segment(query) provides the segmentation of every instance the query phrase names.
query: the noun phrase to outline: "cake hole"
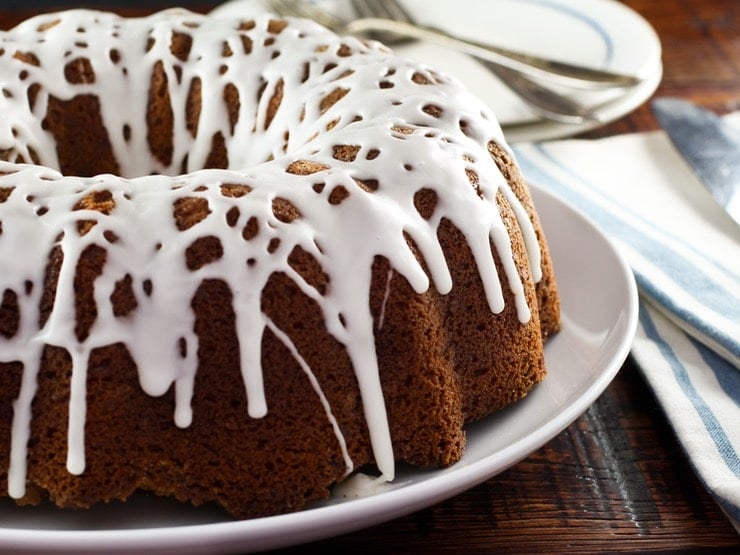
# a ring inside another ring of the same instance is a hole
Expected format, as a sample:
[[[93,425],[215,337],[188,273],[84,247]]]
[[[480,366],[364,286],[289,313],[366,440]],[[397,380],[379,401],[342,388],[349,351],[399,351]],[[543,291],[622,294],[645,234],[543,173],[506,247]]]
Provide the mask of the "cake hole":
[[[77,58],[65,64],[64,71],[65,79],[72,84],[87,84],[95,82],[95,74],[90,61],[86,58]]]
[[[351,47],[347,44],[346,43],[342,43],[339,47],[336,52],[337,56],[342,57],[347,57],[352,55],[353,51]]]
[[[186,266],[190,271],[195,271],[222,258],[224,253],[223,247],[219,238],[215,236],[206,236],[197,239],[185,250],[185,258]]]
[[[341,121],[341,117],[337,117],[331,121],[326,125],[326,131],[330,131],[336,127],[339,123]]]
[[[287,20],[278,20],[272,19],[268,21],[267,30],[270,33],[275,34],[279,34],[286,28],[288,24]]]
[[[317,183],[313,183],[312,188],[316,193],[322,193],[325,187],[325,183],[321,182],[315,182]]]
[[[269,242],[267,248],[267,253],[272,254],[277,251],[281,243],[280,239],[276,237],[273,237]]]
[[[151,279],[147,279],[142,282],[142,289],[146,296],[150,297],[153,291],[153,283]]]
[[[163,165],[168,166],[172,163],[173,149],[174,115],[169,90],[168,78],[164,68],[164,63],[160,59],[153,66],[149,88],[149,94],[150,100],[148,104],[146,113],[147,135],[147,143],[152,153]]]
[[[333,159],[340,160],[346,162],[351,162],[355,160],[361,148],[361,145],[333,145]]]
[[[371,193],[376,192],[379,188],[379,181],[376,179],[355,179],[355,181],[361,189],[367,192]]]
[[[396,133],[403,135],[409,135],[413,133],[414,132],[414,128],[407,126],[397,125],[391,126],[391,130]]]
[[[411,78],[412,82],[421,85],[427,85],[432,84],[432,80],[421,72],[415,71]]]
[[[223,134],[219,131],[213,135],[211,143],[211,150],[206,160],[204,167],[208,168],[225,169],[229,167],[228,154]]]
[[[111,192],[106,189],[101,191],[94,191],[86,195],[82,198],[74,205],[73,210],[89,210],[98,212],[108,216],[115,207],[115,201]],[[94,220],[79,220],[77,223],[77,229],[80,236],[86,235],[98,222]]]
[[[422,188],[414,193],[414,207],[424,220],[429,220],[432,216],[438,204],[438,196],[435,190],[428,188]]]
[[[237,207],[233,207],[226,213],[226,222],[229,227],[235,227],[238,221],[240,215],[240,211]]]
[[[354,74],[354,70],[350,69],[346,69],[333,80],[336,81],[346,78]]]
[[[340,100],[348,93],[349,93],[349,89],[343,88],[337,88],[322,98],[319,104],[319,110],[321,114],[325,113],[335,104]]]
[[[54,27],[60,23],[62,19],[56,18],[58,19],[51,20],[47,22],[42,23],[37,27],[37,31],[40,32],[44,32]]]
[[[182,68],[178,63],[177,65],[173,65],[173,69],[176,77],[176,81],[178,85],[182,83]]]
[[[270,126],[282,102],[284,87],[284,82],[282,78],[280,78],[275,85],[274,90],[268,102],[265,120],[265,125],[264,129],[267,130]]]
[[[422,111],[431,116],[435,118],[439,118],[442,116],[443,110],[440,106],[432,104],[427,104],[422,107]]]
[[[286,169],[286,173],[297,175],[308,175],[329,169],[329,166],[315,162],[304,160],[297,160],[290,163]]]
[[[244,53],[247,55],[251,54],[253,47],[253,42],[252,38],[246,35],[240,35],[240,37]]]
[[[133,280],[131,274],[126,274],[123,278],[115,283],[113,292],[109,295],[114,316],[119,317],[125,316],[135,310],[138,305],[133,289]]]
[[[196,137],[201,112],[202,96],[201,91],[202,85],[200,77],[194,77],[191,81],[186,101],[185,111],[186,121],[186,127],[192,137]]]
[[[173,31],[170,44],[170,52],[178,59],[184,62],[188,59],[192,45],[192,38],[189,34],[175,31]]]
[[[227,83],[224,88],[223,98],[227,109],[230,127],[230,132],[233,136],[235,129],[235,127],[238,121],[240,108],[240,100],[238,88],[232,83]],[[280,83],[281,84],[280,97],[282,100],[282,79]]]
[[[470,183],[477,189],[479,185],[479,177],[476,171],[472,169],[468,168],[465,171],[465,172]]]
[[[248,220],[245,226],[242,231],[242,236],[245,241],[249,241],[258,235],[259,231],[259,221],[255,216],[251,216]]]
[[[276,219],[284,223],[291,223],[297,219],[301,218],[301,212],[289,201],[281,197],[278,197],[272,200],[272,211]]]
[[[27,52],[17,51],[13,54],[13,58],[14,58],[26,64],[38,67],[41,65],[38,57],[32,52]]]
[[[231,198],[239,198],[244,196],[253,190],[248,185],[240,184],[234,184],[226,183],[221,185],[220,189],[221,193],[224,197]]]
[[[348,191],[343,185],[339,185],[335,187],[330,192],[328,200],[331,205],[338,205],[346,199],[349,195]]]
[[[27,98],[30,110],[33,111],[36,103],[36,100],[41,89],[41,85],[38,83],[32,83],[27,90]]]
[[[8,288],[3,292],[2,301],[0,304],[0,334],[7,339],[9,339],[15,336],[20,326],[20,307],[18,301],[17,294],[12,290]]]
[[[193,197],[185,197],[176,200],[173,204],[173,214],[178,230],[183,231],[188,229],[201,222],[211,213],[208,202],[205,198]]]

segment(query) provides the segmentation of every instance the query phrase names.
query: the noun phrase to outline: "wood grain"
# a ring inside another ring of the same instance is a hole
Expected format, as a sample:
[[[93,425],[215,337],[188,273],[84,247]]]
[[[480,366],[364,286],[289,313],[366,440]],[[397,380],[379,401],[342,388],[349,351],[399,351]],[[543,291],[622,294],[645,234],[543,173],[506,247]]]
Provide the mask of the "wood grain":
[[[361,553],[514,553],[537,552],[558,553],[631,552],[740,552],[740,537],[697,480],[660,409],[631,358],[607,390],[591,408],[556,438],[511,469],[448,501],[388,523],[313,544],[314,550]],[[656,94],[685,97],[721,113],[740,109],[740,3],[736,0],[624,0],[625,4],[640,12],[655,28],[663,45],[664,78]],[[583,135],[592,138],[659,128],[647,105],[643,105],[631,114],[607,126]],[[10,10],[0,6],[0,28],[8,28],[40,10],[36,7]],[[140,14],[168,5],[162,2],[151,2],[146,9],[133,7],[122,1],[107,6],[125,15]],[[307,545],[278,551],[285,554],[305,552]],[[205,12],[214,4],[202,1],[194,7]]]

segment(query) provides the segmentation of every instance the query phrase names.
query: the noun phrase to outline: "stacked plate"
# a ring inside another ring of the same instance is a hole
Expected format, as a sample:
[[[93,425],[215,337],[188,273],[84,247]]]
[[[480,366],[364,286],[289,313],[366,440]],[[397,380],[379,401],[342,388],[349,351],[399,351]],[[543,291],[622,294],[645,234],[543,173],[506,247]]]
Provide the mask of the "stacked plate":
[[[635,76],[643,80],[637,87],[602,92],[603,99],[589,98],[589,101],[610,101],[601,122],[590,122],[574,125],[542,120],[498,79],[469,57],[429,44],[411,44],[403,47],[404,53],[431,63],[456,76],[492,107],[505,130],[509,142],[549,139],[576,134],[614,120],[632,111],[650,97],[657,87],[662,76],[661,50],[660,41],[651,26],[639,15],[621,3],[611,0],[491,0],[485,2],[462,0],[435,3],[432,10],[424,0],[406,0],[404,4],[420,23],[440,27],[461,36],[545,57]]]
[[[510,143],[558,138],[581,133],[617,119],[637,108],[650,97],[662,78],[661,47],[659,38],[648,22],[630,8],[614,0],[461,0],[430,3],[424,0],[401,0],[403,5],[418,23],[442,29],[462,37],[548,58],[631,75],[642,79],[636,87],[595,92],[583,92],[581,100],[576,93],[573,99],[603,105],[600,120],[574,124],[559,123],[542,119],[488,70],[468,56],[428,42],[416,42],[394,46],[394,51],[430,64],[458,78],[494,110]],[[264,10],[262,0],[233,0],[218,8],[215,12]],[[351,3],[346,0],[315,0],[315,3],[348,19],[352,18]]]

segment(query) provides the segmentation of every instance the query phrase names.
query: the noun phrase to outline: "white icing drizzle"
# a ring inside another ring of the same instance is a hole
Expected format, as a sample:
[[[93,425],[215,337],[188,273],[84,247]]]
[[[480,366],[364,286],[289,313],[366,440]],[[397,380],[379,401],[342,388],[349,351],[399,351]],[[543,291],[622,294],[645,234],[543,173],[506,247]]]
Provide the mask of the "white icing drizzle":
[[[388,300],[390,295],[391,289],[391,282],[394,273],[392,269],[389,269],[387,275],[386,280],[386,284],[384,293],[378,318],[377,327],[380,331],[383,327],[385,319],[385,313]]]
[[[510,241],[493,199],[502,189],[522,227],[535,277],[539,277],[539,252],[533,225],[485,149],[490,140],[504,146],[503,135],[489,110],[454,81],[422,65],[396,57],[379,44],[338,37],[310,22],[292,19],[284,29],[271,28],[269,16],[256,17],[253,28],[239,28],[239,19],[205,17],[181,10],[169,10],[144,19],[122,19],[107,13],[80,10],[39,16],[0,36],[0,114],[0,148],[29,162],[35,152],[40,165],[0,162],[0,191],[11,191],[0,207],[0,293],[9,289],[17,294],[20,316],[18,331],[10,338],[0,335],[0,362],[20,361],[24,367],[20,394],[14,405],[8,494],[17,498],[24,494],[31,409],[43,345],[63,347],[72,357],[67,466],[74,475],[84,473],[87,363],[93,349],[122,341],[136,363],[142,390],[156,397],[175,387],[175,424],[186,428],[192,420],[191,398],[198,365],[198,344],[191,301],[204,279],[221,279],[231,288],[249,416],[260,419],[269,409],[263,387],[260,348],[267,328],[288,348],[320,397],[350,472],[352,466],[342,432],[314,374],[290,338],[261,311],[261,291],[273,273],[284,272],[321,308],[328,332],[345,346],[357,376],[375,458],[385,480],[394,479],[394,460],[375,352],[369,297],[372,260],[380,255],[421,294],[431,283],[403,236],[410,235],[421,252],[436,289],[446,294],[453,284],[435,231],[445,217],[463,232],[476,260],[492,312],[503,310],[502,286],[491,256],[491,241],[498,251],[522,323],[531,317],[512,256]],[[96,95],[122,177],[107,175],[85,178],[60,175],[54,138],[42,127],[51,96],[67,100],[82,94]],[[161,60],[167,79],[175,126],[172,162],[167,165],[150,154],[146,129],[147,94],[153,69]],[[108,257],[93,290],[98,316],[84,341],[76,338],[74,279],[80,254],[93,245],[104,247]],[[40,330],[38,315],[47,260],[55,245],[64,252],[52,311]],[[315,257],[330,280],[325,295],[306,282],[288,263],[288,255],[298,246]],[[215,236],[223,247],[223,257],[191,272],[185,266],[185,251],[196,239]],[[188,229],[178,231],[173,214],[174,202],[187,196],[206,200],[210,215]],[[129,277],[138,307],[125,317],[115,317],[111,296],[118,281]],[[195,78],[200,81],[202,102],[197,132],[193,138],[186,122],[188,92]],[[223,136],[231,170],[202,170],[216,134]],[[108,191],[115,205],[110,214],[73,209],[86,195]],[[64,76],[65,65],[80,58],[90,60],[95,82],[72,84]],[[439,202],[428,221],[414,209],[414,194],[425,187],[436,191]],[[234,127],[222,100],[226,85],[235,87],[241,103]],[[193,39],[186,61],[169,51],[173,33],[184,33]],[[271,205],[278,198],[288,201],[301,215],[289,223],[276,218]],[[309,175],[295,175],[289,171],[295,161],[310,161],[319,170]],[[335,159],[336,144],[356,147],[354,163]],[[244,185],[251,189],[245,196],[224,196],[221,185]],[[247,241],[241,234],[251,217],[259,222],[259,234]],[[271,120],[267,116],[271,96],[282,89],[282,102]],[[27,97],[31,84],[41,84],[31,111]],[[98,222],[86,234],[78,233],[79,220]],[[338,88],[345,94],[331,106],[323,101]],[[378,189],[369,192],[356,181],[377,180]],[[38,65],[13,55],[34,52]],[[232,208],[239,208],[236,224],[226,224]],[[348,195],[336,204],[331,194],[343,189]],[[391,277],[390,272],[380,322],[382,326]],[[466,171],[473,171],[479,180],[473,188]]]

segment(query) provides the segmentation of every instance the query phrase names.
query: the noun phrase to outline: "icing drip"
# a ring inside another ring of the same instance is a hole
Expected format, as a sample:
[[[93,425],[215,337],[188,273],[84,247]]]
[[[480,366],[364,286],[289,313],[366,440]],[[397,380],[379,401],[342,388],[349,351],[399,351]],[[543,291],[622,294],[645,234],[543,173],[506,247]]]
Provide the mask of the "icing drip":
[[[502,285],[491,256],[491,243],[498,252],[522,322],[530,318],[505,227],[495,207],[496,192],[503,191],[521,225],[536,278],[539,274],[539,254],[534,228],[485,149],[489,142],[505,143],[489,110],[452,80],[424,66],[394,57],[379,44],[338,37],[307,21],[290,20],[287,26],[264,15],[253,22],[205,17],[174,9],[139,21],[83,10],[36,17],[2,37],[0,147],[12,161],[37,161],[39,166],[0,162],[0,290],[17,292],[21,325],[11,338],[0,335],[0,362],[20,361],[24,366],[20,395],[14,404],[9,491],[14,498],[24,495],[26,447],[42,349],[46,344],[66,349],[72,359],[67,467],[75,475],[85,470],[85,405],[88,356],[94,349],[119,342],[125,344],[137,366],[141,388],[156,397],[175,387],[175,423],[182,428],[191,424],[193,386],[198,366],[198,340],[191,302],[199,286],[208,279],[221,279],[231,288],[249,416],[260,419],[270,410],[264,394],[260,349],[264,332],[269,329],[287,348],[304,371],[324,407],[349,470],[353,469],[342,432],[313,372],[288,335],[262,312],[261,291],[273,273],[284,273],[320,307],[328,332],[346,347],[357,376],[375,458],[385,480],[394,477],[393,453],[376,361],[369,295],[373,259],[380,255],[421,294],[432,284],[444,295],[453,285],[436,232],[443,219],[448,219],[465,235],[477,264],[491,311],[503,310]],[[60,175],[55,142],[42,125],[52,99],[69,100],[82,95],[95,95],[122,177],[103,175],[87,178]],[[76,331],[74,279],[84,252],[91,247],[105,248],[105,263],[93,286],[97,317],[84,337]],[[148,90],[157,70],[165,77],[175,139],[167,156],[152,154],[147,133]],[[63,254],[53,307],[46,321],[39,327],[38,312],[49,253],[57,247]],[[328,290],[321,293],[288,264],[289,255],[299,247],[314,257],[330,280]],[[215,238],[223,249],[222,257],[198,268],[186,268],[187,249],[201,238]],[[129,280],[138,306],[124,317],[115,316],[112,297],[120,281]],[[172,213],[183,199],[207,205],[207,216],[189,226],[179,225]],[[433,214],[425,219],[413,206],[416,192],[432,188],[439,199]],[[222,140],[230,169],[203,169],[216,141]],[[195,130],[188,119],[192,87],[199,87],[201,101]],[[83,208],[90,195],[104,196],[112,206],[107,212]],[[277,201],[289,203],[297,212],[294,219],[279,218],[272,208]],[[64,74],[72,62],[83,68],[83,80]],[[240,100],[237,115],[221,100],[230,94]],[[409,247],[406,236],[418,247],[430,278]],[[175,36],[189,36],[186,51],[172,47]],[[379,324],[381,328],[392,276],[389,272]],[[260,232],[246,240],[243,233],[255,221]],[[88,60],[95,78],[85,73],[81,59]],[[13,55],[34,51],[35,60]],[[89,222],[83,233],[79,221]]]

